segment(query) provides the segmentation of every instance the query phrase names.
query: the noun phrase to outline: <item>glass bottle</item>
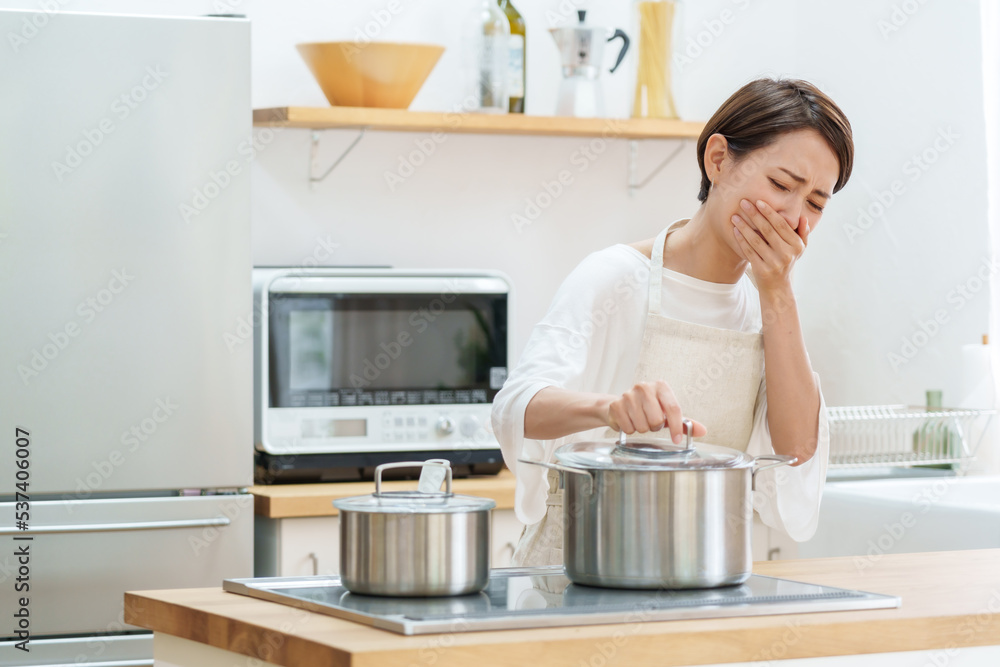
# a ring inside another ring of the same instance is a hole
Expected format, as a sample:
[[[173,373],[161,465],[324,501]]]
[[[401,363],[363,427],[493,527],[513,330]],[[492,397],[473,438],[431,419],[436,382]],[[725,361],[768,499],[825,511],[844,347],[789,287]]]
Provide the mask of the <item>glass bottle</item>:
[[[942,413],[937,417],[926,416],[922,425],[913,434],[914,452],[928,459],[950,459],[959,458],[961,451],[961,438],[952,423],[953,419],[949,417],[943,407],[943,398],[941,390],[926,390],[926,412],[931,413]]]
[[[468,96],[465,105],[469,110],[488,113],[509,113],[508,68],[510,32],[510,23],[495,0],[479,0],[479,4],[469,18],[465,34]]]
[[[509,0],[497,0],[499,8],[503,11],[509,21],[510,33],[508,52],[508,75],[509,113],[525,113],[526,63],[526,39],[525,22],[522,16]]]
[[[634,97],[632,107],[632,117],[678,118],[672,91],[673,44],[674,26],[680,24],[680,3],[672,0],[639,0],[634,3],[635,25],[634,34],[638,35],[638,42]]]

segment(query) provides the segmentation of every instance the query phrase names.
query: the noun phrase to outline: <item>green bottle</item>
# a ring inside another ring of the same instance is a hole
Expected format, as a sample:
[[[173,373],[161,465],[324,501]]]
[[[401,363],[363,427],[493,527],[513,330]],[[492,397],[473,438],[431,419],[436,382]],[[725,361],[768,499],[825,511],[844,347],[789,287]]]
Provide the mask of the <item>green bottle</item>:
[[[522,16],[509,0],[498,0],[499,7],[507,17],[510,24],[510,33],[508,67],[509,113],[524,113],[525,104],[526,68],[526,39],[525,22]]]
[[[931,413],[936,412],[943,413],[938,417],[926,417],[923,424],[913,433],[913,451],[927,459],[958,458],[961,450],[961,443],[959,435],[952,425],[952,420],[943,409],[942,396],[942,390],[926,390],[926,412]],[[949,467],[947,464],[940,467]]]

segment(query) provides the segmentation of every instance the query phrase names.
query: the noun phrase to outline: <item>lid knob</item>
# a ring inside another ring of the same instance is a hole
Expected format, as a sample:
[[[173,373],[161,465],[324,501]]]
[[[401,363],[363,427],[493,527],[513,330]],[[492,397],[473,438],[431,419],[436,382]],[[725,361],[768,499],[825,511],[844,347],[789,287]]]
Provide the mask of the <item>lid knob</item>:
[[[652,458],[675,457],[685,457],[695,453],[692,443],[693,422],[689,419],[683,419],[682,424],[685,435],[685,446],[681,449],[670,449],[650,443],[645,443],[638,445],[630,445],[626,440],[626,435],[622,430],[615,450],[624,453]]]

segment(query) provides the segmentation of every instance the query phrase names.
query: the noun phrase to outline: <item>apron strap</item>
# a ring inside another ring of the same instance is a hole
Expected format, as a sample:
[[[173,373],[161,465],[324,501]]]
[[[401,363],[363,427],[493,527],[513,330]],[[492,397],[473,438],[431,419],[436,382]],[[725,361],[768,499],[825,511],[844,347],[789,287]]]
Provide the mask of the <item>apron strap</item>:
[[[655,239],[651,253],[649,287],[649,301],[648,312],[659,315],[661,311],[661,299],[663,258],[666,239],[669,234],[687,223],[690,219],[686,218],[676,221],[660,232]]]
[[[663,229],[655,238],[651,253],[649,285],[649,295],[648,312],[654,314],[661,314],[661,299],[662,279],[663,257],[666,238],[671,227]]]

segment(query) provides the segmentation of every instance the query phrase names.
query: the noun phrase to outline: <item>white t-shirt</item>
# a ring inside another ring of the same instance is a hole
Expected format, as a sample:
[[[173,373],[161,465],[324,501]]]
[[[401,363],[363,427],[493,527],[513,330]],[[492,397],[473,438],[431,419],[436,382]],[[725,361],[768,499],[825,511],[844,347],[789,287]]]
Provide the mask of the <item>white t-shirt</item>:
[[[536,392],[551,385],[573,391],[621,394],[632,388],[647,315],[650,259],[630,246],[620,244],[588,255],[561,284],[545,317],[533,330],[520,359],[493,403],[492,424],[507,466],[516,474],[515,512],[519,520],[529,525],[543,518],[548,487],[545,468],[516,462],[519,457],[549,462],[560,444],[601,436],[603,428],[545,441],[524,438],[524,412]],[[813,458],[798,467],[786,466],[758,473],[752,504],[765,524],[784,531],[794,540],[807,541],[815,532],[828,461],[829,433],[824,400],[820,391],[818,446]],[[700,325],[750,332],[761,332],[762,324],[758,292],[746,274],[735,284],[711,283],[664,268],[661,302],[663,316]],[[766,390],[762,380],[756,401],[753,424],[747,453],[755,456],[774,453],[767,424]]]

